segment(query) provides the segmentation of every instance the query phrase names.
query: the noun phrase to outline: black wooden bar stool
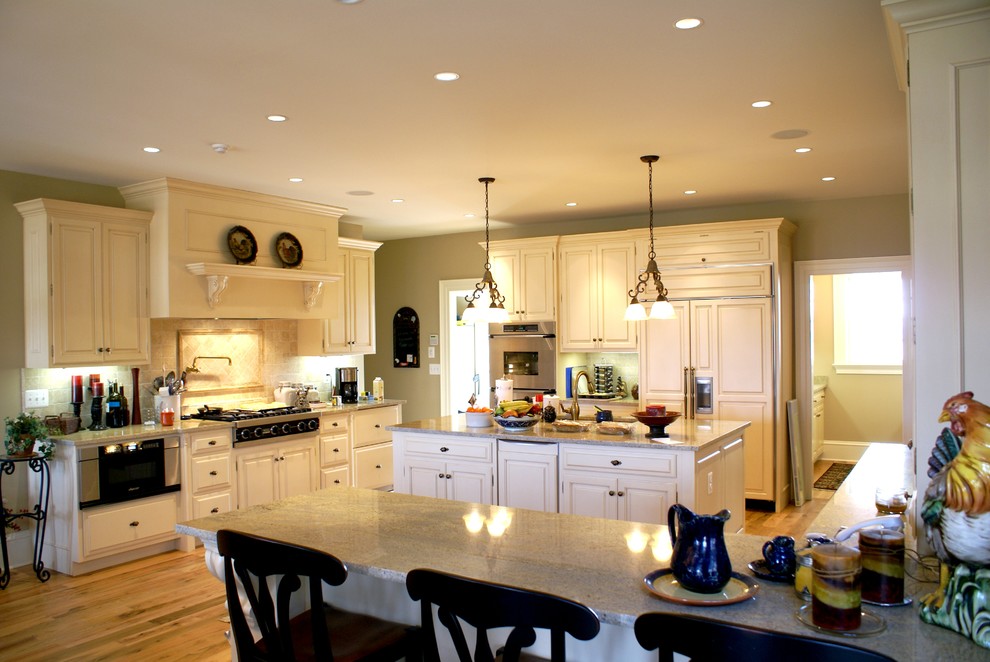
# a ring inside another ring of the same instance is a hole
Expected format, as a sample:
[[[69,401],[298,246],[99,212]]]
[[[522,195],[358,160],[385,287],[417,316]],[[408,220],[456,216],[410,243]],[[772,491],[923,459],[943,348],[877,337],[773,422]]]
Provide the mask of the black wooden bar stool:
[[[692,662],[710,662],[728,660],[739,662],[770,660],[794,660],[802,662],[893,662],[893,658],[871,651],[849,645],[711,620],[693,616],[662,613],[645,613],[636,619],[634,627],[635,635],[640,645],[647,650],[658,649],[659,662],[672,662],[676,653],[689,657]]]
[[[549,630],[551,639],[551,661],[559,662],[565,661],[565,634],[584,641],[593,639],[601,629],[599,619],[591,609],[579,603],[557,596],[450,574],[428,569],[414,569],[407,574],[406,584],[409,595],[421,604],[421,623],[424,659],[428,662],[440,662],[433,617],[433,605],[438,606],[438,618],[450,633],[460,662],[492,662],[497,654],[502,662],[541,659],[521,652],[536,641],[536,629]],[[492,652],[488,637],[488,630],[507,627],[512,629],[504,646],[496,653]],[[472,656],[461,626],[460,620],[477,629],[474,656]]]
[[[337,587],[346,580],[348,572],[343,563],[332,555],[316,550],[230,530],[220,530],[217,534],[218,549],[224,559],[225,581],[228,610],[238,659],[242,661],[289,662],[316,660],[334,662],[388,662],[403,659],[419,660],[419,629],[368,616],[342,611],[325,604],[323,600],[322,583]],[[307,578],[309,609],[289,619],[289,605],[294,593],[300,591],[303,585],[301,578]],[[240,596],[247,598],[247,608],[257,623],[262,638],[256,641]],[[275,583],[274,598],[269,588],[269,577]]]

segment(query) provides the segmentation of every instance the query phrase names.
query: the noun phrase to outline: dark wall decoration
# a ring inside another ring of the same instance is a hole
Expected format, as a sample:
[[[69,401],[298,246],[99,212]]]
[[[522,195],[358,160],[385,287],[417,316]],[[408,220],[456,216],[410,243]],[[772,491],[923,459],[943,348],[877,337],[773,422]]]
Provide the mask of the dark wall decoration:
[[[393,318],[394,359],[393,366],[397,368],[420,368],[419,358],[420,328],[419,316],[413,308],[403,307],[398,310]]]

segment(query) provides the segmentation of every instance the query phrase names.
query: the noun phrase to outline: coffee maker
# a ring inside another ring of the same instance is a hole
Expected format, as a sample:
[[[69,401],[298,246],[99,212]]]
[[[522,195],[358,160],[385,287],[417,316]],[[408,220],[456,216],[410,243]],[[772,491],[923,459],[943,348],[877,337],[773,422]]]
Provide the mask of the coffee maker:
[[[355,367],[341,367],[336,369],[336,380],[338,391],[341,397],[341,402],[345,404],[354,404],[358,402],[358,386],[357,375],[358,369]]]

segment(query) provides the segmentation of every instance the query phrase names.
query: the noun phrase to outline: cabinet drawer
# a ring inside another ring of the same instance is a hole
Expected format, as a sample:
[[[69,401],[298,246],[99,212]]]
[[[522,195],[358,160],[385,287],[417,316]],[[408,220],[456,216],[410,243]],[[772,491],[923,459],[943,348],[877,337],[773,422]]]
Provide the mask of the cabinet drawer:
[[[355,447],[368,446],[392,440],[391,433],[385,428],[399,423],[397,407],[383,407],[355,412],[353,420],[354,433],[353,442]]]
[[[231,455],[226,453],[211,456],[193,457],[192,462],[192,491],[195,493],[220,486],[229,486],[231,477]]]
[[[392,442],[374,446],[355,449],[353,466],[355,487],[376,488],[392,485],[393,481],[393,455]]]
[[[414,435],[406,437],[405,443],[405,454],[433,457],[439,459],[449,459],[454,458],[490,462],[493,458],[493,442],[489,440],[461,440],[455,437],[449,437],[437,435],[425,435],[419,436]]]
[[[561,445],[561,469],[585,469],[630,472],[648,472],[657,476],[672,477],[677,475],[677,465],[676,456],[669,452],[639,452],[624,448],[616,448],[608,450],[585,447],[574,447]]]
[[[229,512],[233,510],[233,504],[232,493],[229,491],[219,493],[194,497],[192,504],[192,518],[198,518],[221,513]]]
[[[350,427],[349,422],[349,416],[336,414],[333,415],[323,414],[320,424],[320,432],[325,435],[334,434],[346,433]]]
[[[345,465],[324,469],[321,471],[321,488],[341,486],[346,486],[350,485],[350,474],[349,465]]]
[[[750,230],[687,232],[666,231],[661,228],[657,231],[656,254],[658,263],[667,267],[674,266],[696,266],[718,264],[740,264],[762,262],[768,262],[771,258],[770,232],[766,230]]]
[[[206,452],[214,452],[220,450],[232,448],[232,435],[229,429],[224,428],[208,433],[201,433],[197,434],[191,438],[191,450],[194,455]]]
[[[350,451],[350,439],[348,435],[325,435],[320,437],[320,456],[321,466],[330,466],[348,462]]]
[[[136,546],[135,543],[158,537],[167,537],[174,532],[177,521],[177,505],[173,494],[160,498],[154,497],[126,504],[86,510],[82,514],[82,553],[86,557],[100,553],[116,552],[118,547],[126,549]]]

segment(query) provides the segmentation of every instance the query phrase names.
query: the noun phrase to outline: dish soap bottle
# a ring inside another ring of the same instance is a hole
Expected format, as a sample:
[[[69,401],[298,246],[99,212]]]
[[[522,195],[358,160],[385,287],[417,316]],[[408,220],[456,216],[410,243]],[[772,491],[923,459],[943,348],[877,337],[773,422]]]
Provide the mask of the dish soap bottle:
[[[373,381],[373,396],[375,401],[380,402],[384,400],[384,385],[383,381],[381,377],[376,377]]]

